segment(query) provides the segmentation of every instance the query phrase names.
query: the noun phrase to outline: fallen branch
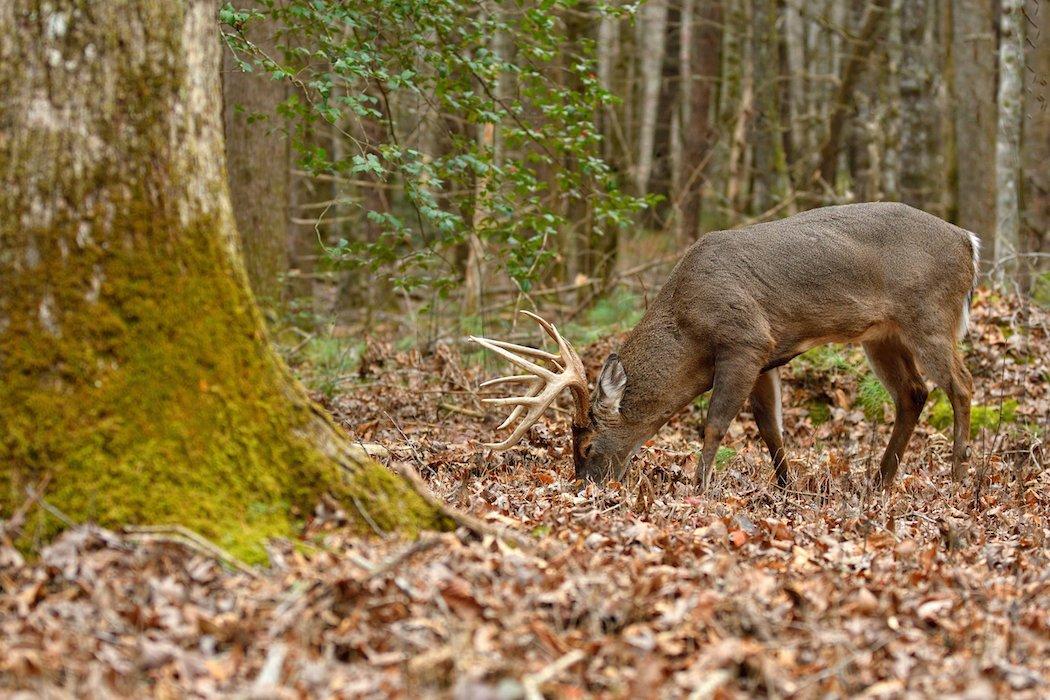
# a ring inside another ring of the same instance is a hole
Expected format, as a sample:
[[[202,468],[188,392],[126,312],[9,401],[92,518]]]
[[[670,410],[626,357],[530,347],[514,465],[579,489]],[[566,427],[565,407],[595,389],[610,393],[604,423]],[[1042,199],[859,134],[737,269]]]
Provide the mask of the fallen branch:
[[[247,564],[217,545],[200,535],[180,525],[174,525],[154,526],[127,526],[123,527],[123,533],[131,539],[136,541],[150,543],[155,542],[181,545],[187,548],[220,561],[252,578],[259,578],[259,572],[253,567]]]

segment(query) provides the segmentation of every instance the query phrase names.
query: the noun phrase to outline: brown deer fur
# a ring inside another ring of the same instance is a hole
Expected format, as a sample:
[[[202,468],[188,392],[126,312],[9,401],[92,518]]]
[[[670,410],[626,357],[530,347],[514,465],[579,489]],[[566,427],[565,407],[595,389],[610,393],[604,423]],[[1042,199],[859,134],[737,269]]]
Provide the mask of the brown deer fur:
[[[756,423],[773,460],[778,482],[787,483],[787,467],[783,445],[778,367],[808,349],[831,342],[861,342],[876,374],[895,400],[896,420],[876,481],[890,485],[928,395],[923,375],[945,390],[954,411],[953,479],[965,476],[972,381],[955,343],[965,330],[969,295],[974,283],[978,241],[975,235],[922,211],[897,203],[866,203],[816,209],[778,221],[707,234],[687,250],[637,326],[631,331],[619,352],[609,356],[596,383],[586,421],[573,427],[577,477],[593,479],[620,478],[632,452],[677,412],[708,390],[712,392],[696,479],[702,487],[707,484],[715,454],[731,421],[750,399]]]

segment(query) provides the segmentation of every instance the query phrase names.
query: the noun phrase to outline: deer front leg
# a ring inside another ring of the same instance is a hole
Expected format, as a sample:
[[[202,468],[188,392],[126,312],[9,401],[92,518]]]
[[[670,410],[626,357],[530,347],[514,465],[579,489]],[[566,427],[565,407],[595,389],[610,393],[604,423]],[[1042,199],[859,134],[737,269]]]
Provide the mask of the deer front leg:
[[[732,420],[739,414],[754,386],[760,372],[761,364],[737,358],[716,363],[713,380],[711,400],[703,438],[703,447],[694,478],[694,483],[701,491],[706,490],[719,446]]]

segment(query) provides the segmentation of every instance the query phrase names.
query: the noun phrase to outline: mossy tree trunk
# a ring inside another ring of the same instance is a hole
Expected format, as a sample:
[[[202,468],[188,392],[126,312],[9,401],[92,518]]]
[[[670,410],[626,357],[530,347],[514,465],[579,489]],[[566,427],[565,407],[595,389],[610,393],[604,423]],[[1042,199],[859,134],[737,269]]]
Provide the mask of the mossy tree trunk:
[[[409,530],[439,525],[439,516],[400,480],[353,449],[296,384],[270,349],[239,258],[225,175],[219,84],[220,48],[213,1],[150,0],[98,3],[17,1],[0,3],[0,448],[0,517],[25,501],[27,487],[49,478],[45,499],[72,519],[103,523],[180,523],[199,531],[245,557],[259,560],[265,537],[291,534],[323,493],[330,493],[378,527]],[[57,531],[58,523],[41,521],[38,533]]]

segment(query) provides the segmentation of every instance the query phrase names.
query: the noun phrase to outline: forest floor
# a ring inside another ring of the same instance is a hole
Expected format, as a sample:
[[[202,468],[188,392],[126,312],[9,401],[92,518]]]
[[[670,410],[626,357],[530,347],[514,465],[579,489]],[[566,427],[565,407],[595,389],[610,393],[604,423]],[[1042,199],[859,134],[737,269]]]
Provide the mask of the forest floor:
[[[498,416],[481,410],[474,388],[502,367],[465,360],[452,345],[425,356],[380,342],[368,344],[355,375],[325,402],[358,441],[389,446],[387,461],[413,468],[440,498],[483,524],[409,540],[386,533],[348,533],[338,504],[322,504],[308,521],[303,543],[273,543],[271,569],[240,572],[195,549],[83,526],[67,532],[28,564],[13,549],[0,547],[0,695],[17,690],[38,694],[186,696],[234,693],[262,697],[365,697],[449,695],[459,698],[844,696],[1047,697],[1050,693],[1050,476],[1043,444],[1050,408],[1050,317],[1034,310],[1022,330],[1017,302],[980,294],[966,351],[977,385],[974,471],[962,487],[951,484],[944,398],[933,395],[890,495],[871,494],[865,476],[884,448],[892,412],[855,350],[835,349],[808,354],[785,371],[785,420],[794,481],[786,492],[772,486],[769,461],[747,414],[737,421],[720,455],[714,486],[701,497],[690,487],[704,402],[677,417],[640,451],[622,484],[579,489],[573,481],[567,419],[551,414],[516,449],[496,455],[477,448],[477,438],[491,438]],[[592,372],[617,340],[614,336],[582,349]]]

